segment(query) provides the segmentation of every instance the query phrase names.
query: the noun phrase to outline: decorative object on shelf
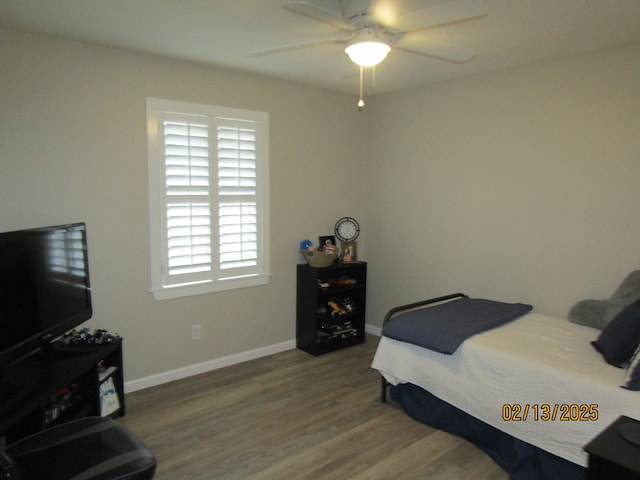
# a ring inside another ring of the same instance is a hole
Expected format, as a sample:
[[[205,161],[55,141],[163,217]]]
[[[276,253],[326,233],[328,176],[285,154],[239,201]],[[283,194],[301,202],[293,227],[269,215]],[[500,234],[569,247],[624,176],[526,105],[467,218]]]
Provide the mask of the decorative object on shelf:
[[[99,385],[100,405],[100,416],[109,416],[116,412],[120,409],[120,405],[114,382],[112,377],[109,377]]]
[[[337,253],[338,248],[336,242],[335,236],[331,235],[332,236],[319,236],[319,250],[330,253]]]
[[[360,227],[358,223],[354,218],[350,217],[343,217],[338,220],[335,225],[334,229],[335,235],[340,241],[345,242],[354,242],[357,238],[360,231]]]
[[[307,239],[300,241],[300,250],[305,250],[314,249],[313,247],[313,243],[311,240]]]
[[[338,258],[338,250],[335,244],[335,238],[331,236],[332,237],[320,237],[321,243],[323,240],[329,242],[333,241],[333,245],[327,244],[328,251],[323,251],[322,245],[319,247],[314,246],[310,239],[304,240],[300,242],[300,251],[308,265],[312,267],[327,267],[332,265]]]
[[[353,301],[349,297],[345,297],[342,301],[342,305],[348,314],[349,313],[353,313],[355,310],[355,305]]]
[[[338,257],[337,253],[324,252],[320,251],[305,250],[301,250],[302,255],[309,266],[314,267],[326,267],[330,266],[335,262]]]
[[[332,235],[326,235],[322,237],[318,237],[318,243],[319,247],[323,250],[327,247],[337,247],[336,243],[336,239],[337,238]]]
[[[357,248],[357,243],[354,241],[358,238],[360,231],[360,227],[358,221],[351,217],[342,217],[336,223],[334,229],[336,237],[341,241],[341,255],[342,263],[358,263]]]
[[[97,329],[92,332],[89,328],[83,328],[78,330],[74,329],[64,334],[50,345],[55,350],[72,350],[83,351],[81,350],[91,351],[95,350],[95,347],[112,343],[121,337],[116,334],[114,335],[103,329]]]
[[[352,217],[342,217],[336,223],[334,227],[335,236],[331,235],[322,236],[318,237],[319,243],[316,247],[310,240],[306,239],[300,242],[300,251],[307,264],[312,267],[327,267],[333,265],[342,252],[342,263],[358,263],[357,252],[357,247],[355,240],[358,236],[360,231],[360,227],[357,221]],[[337,248],[336,239],[341,241],[342,248]]]
[[[328,305],[332,308],[331,315],[334,316],[341,316],[347,314],[347,310],[344,307],[337,299],[333,298],[332,298],[328,301]]]
[[[342,253],[342,263],[348,264],[351,263],[358,263],[357,246],[357,242],[343,242],[341,247]]]

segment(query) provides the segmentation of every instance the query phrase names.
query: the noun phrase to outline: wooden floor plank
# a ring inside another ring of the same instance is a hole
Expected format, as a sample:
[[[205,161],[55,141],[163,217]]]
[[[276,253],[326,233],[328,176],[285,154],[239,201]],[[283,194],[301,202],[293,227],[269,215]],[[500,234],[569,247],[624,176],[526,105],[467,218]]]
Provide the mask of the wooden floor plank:
[[[127,394],[127,415],[121,420],[141,437],[158,458],[158,466],[155,480],[191,480],[234,479],[251,480],[296,479],[344,479],[367,480],[428,478],[434,480],[460,479],[503,480],[509,477],[477,448],[457,437],[421,424],[409,418],[392,402],[384,404],[379,401],[379,376],[370,366],[379,339],[370,335],[364,344],[317,357],[298,350],[288,351],[140,391]]]

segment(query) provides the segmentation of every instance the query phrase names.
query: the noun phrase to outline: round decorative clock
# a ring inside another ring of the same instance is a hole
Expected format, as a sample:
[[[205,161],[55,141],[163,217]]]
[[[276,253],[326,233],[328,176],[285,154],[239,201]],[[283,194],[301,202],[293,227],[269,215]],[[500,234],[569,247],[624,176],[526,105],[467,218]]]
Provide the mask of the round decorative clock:
[[[340,241],[345,242],[353,242],[358,236],[360,231],[360,227],[358,223],[354,218],[350,217],[343,217],[336,222],[334,230],[335,235]]]

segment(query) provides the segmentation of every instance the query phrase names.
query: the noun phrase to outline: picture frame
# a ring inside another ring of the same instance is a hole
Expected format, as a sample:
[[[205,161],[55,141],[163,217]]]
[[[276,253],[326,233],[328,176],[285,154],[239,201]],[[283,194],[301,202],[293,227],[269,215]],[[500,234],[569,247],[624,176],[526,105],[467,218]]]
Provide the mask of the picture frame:
[[[342,259],[342,263],[347,264],[354,263],[358,263],[357,242],[341,242]]]
[[[320,236],[319,239],[318,249],[325,252],[332,253],[337,253],[338,248],[336,242],[335,236],[331,235],[326,236]]]

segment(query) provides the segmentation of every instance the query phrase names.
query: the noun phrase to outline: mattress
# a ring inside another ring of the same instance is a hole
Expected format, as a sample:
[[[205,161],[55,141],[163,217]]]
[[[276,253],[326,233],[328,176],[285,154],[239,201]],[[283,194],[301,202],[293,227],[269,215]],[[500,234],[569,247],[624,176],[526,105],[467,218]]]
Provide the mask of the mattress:
[[[498,328],[481,333],[468,339],[450,356],[382,336],[372,364],[391,384],[412,383],[492,426],[526,442],[574,463],[586,466],[587,456],[582,447],[621,414],[640,419],[640,393],[620,388],[625,382],[626,371],[607,364],[590,344],[599,334],[599,330],[533,312]]]

